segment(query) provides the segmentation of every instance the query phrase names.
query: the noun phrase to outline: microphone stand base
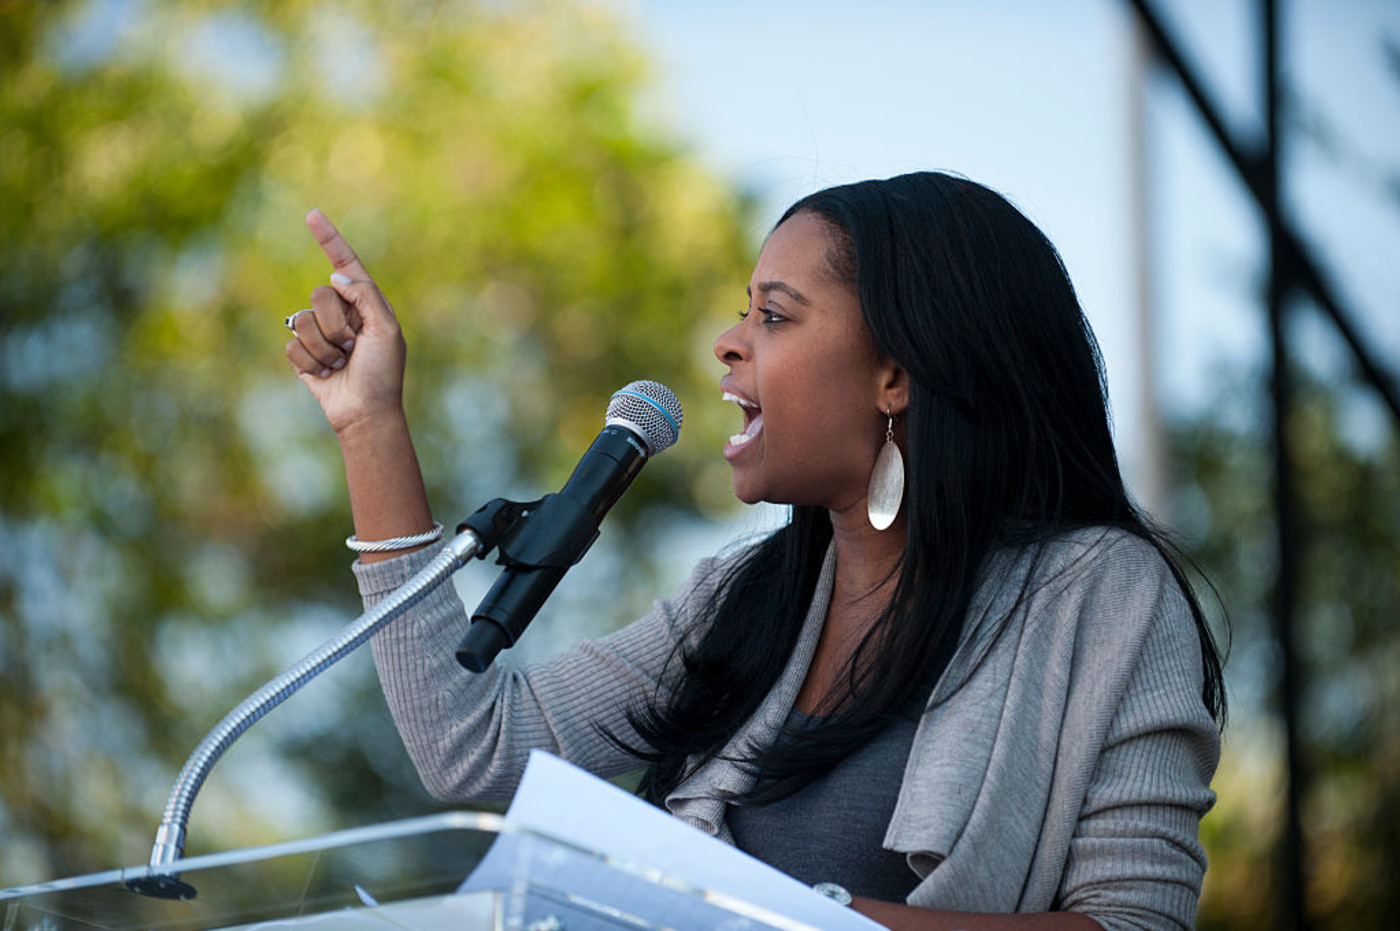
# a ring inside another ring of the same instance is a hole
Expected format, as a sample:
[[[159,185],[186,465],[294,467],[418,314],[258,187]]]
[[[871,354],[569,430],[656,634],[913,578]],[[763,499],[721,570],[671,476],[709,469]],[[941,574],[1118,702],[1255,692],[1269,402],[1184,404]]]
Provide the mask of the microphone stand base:
[[[172,874],[149,873],[145,876],[127,881],[126,886],[133,892],[150,897],[182,901],[194,899],[198,893],[195,888]]]

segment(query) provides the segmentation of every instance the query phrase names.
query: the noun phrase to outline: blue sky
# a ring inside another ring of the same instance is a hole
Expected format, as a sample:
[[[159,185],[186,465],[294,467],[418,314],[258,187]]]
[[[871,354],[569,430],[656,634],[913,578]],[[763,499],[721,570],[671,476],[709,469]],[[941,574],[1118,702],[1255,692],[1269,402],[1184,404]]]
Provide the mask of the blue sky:
[[[825,185],[925,168],[952,169],[1001,190],[1045,230],[1061,251],[1105,350],[1121,450],[1131,477],[1138,463],[1139,407],[1144,399],[1136,302],[1141,271],[1134,260],[1130,121],[1135,33],[1128,3],[1115,0],[944,2],[783,3],[611,0],[651,55],[658,85],[649,105],[715,168],[758,195],[765,210],[756,237],[797,196]],[[1400,4],[1366,0],[1296,0],[1279,4],[1289,82],[1305,107],[1336,142],[1332,156],[1316,142],[1296,142],[1285,167],[1286,203],[1375,349],[1393,372],[1400,364],[1400,195],[1382,196],[1382,178],[1400,176],[1400,71],[1388,68],[1380,39],[1386,35],[1400,49]],[[1262,310],[1256,297],[1263,272],[1262,226],[1257,212],[1173,80],[1158,75],[1146,83],[1151,319],[1148,343],[1157,372],[1151,392],[1171,414],[1215,407],[1231,373],[1259,372],[1265,356]],[[1197,1],[1155,4],[1242,139],[1257,138],[1263,126],[1254,32],[1257,3]],[[1322,328],[1305,320],[1300,340],[1324,366],[1342,359]],[[1351,430],[1359,436],[1389,429],[1375,402],[1357,398]]]

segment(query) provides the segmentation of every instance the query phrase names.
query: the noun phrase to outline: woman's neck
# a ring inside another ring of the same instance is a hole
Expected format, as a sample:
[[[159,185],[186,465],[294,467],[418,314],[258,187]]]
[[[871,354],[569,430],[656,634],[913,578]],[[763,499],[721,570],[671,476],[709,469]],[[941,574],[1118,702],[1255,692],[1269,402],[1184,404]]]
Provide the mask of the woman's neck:
[[[849,696],[844,686],[855,653],[862,640],[887,607],[896,588],[906,533],[903,521],[898,521],[886,531],[877,531],[870,525],[862,507],[859,513],[850,519],[838,512],[830,512],[833,528],[833,543],[836,549],[835,575],[830,603],[808,673],[794,705],[798,711],[810,714],[829,714],[838,709]]]
[[[836,556],[833,605],[864,603],[879,610],[883,609],[893,591],[904,552],[907,533],[905,521],[902,514],[891,527],[882,531],[872,528],[862,506],[858,512],[830,512]]]

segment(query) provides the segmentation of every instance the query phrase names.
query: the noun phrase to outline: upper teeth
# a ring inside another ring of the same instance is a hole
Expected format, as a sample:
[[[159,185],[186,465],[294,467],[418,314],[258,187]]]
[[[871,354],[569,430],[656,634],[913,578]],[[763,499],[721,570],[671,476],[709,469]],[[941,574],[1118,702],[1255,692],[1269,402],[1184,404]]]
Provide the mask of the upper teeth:
[[[722,400],[736,403],[745,408],[754,408],[758,406],[745,399],[730,392],[724,391],[722,396]]]

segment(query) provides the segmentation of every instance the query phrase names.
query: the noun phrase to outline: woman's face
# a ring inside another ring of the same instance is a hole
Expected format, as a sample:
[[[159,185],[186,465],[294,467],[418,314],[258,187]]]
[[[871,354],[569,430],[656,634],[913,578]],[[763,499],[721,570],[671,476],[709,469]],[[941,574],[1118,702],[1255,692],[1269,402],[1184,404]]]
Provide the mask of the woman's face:
[[[811,213],[799,213],[780,225],[766,242],[749,283],[747,315],[715,341],[715,354],[730,370],[720,383],[726,400],[734,401],[743,412],[743,431],[731,437],[723,452],[732,467],[734,492],[742,501],[821,506],[837,512],[864,505],[871,468],[884,438],[891,385],[897,380],[898,365],[881,358],[865,325],[857,296],[835,278],[827,258],[833,236],[825,221]]]

